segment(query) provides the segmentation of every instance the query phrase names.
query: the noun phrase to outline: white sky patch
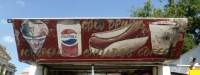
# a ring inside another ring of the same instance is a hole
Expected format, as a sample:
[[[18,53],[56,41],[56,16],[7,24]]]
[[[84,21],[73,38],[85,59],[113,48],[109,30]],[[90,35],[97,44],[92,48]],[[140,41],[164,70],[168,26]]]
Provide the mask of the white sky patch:
[[[15,39],[13,37],[9,36],[4,36],[3,39],[4,42],[9,42],[10,43],[15,41]]]
[[[30,68],[31,67],[28,67],[24,69],[23,72],[29,72]]]
[[[2,24],[6,24],[8,22],[5,20],[0,20],[0,21]]]
[[[25,2],[24,2],[21,0],[17,0],[16,3],[21,6],[25,6]]]

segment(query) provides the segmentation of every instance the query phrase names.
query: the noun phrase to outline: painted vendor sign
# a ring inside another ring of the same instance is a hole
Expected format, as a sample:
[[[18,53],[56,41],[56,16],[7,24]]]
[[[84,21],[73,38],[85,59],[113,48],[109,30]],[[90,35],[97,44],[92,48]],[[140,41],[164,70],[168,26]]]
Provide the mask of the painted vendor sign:
[[[67,61],[126,61],[162,61],[167,58],[170,59],[179,59],[182,49],[183,41],[186,31],[187,19],[183,18],[91,18],[85,19],[77,18],[71,19],[67,18],[65,19],[12,19],[16,42],[19,60],[22,61],[26,61],[30,60],[35,61],[40,61],[40,62],[44,61],[48,62],[53,61],[60,61],[58,62]]]

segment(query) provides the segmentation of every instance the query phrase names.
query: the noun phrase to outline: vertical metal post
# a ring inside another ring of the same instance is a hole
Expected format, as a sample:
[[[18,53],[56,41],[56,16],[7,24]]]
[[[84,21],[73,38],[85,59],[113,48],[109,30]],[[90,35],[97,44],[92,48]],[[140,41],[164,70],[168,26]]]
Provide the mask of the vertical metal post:
[[[194,66],[194,65],[196,58],[190,57],[190,67],[189,67],[191,71],[192,69]]]
[[[44,75],[44,67],[42,67],[42,75]]]
[[[96,75],[94,73],[94,64],[92,64],[92,75]]]

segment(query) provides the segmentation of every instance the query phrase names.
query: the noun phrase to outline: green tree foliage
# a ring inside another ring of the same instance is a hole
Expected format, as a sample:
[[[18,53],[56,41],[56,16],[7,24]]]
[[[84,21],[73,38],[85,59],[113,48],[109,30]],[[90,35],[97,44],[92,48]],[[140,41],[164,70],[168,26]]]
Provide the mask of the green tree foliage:
[[[138,7],[135,11],[135,7],[133,6],[132,5],[132,9],[128,11],[131,12],[131,17],[164,17],[163,14],[163,12],[161,8],[156,8],[152,5],[150,0],[148,0],[144,3],[144,7]]]
[[[4,74],[3,73],[3,68],[1,66],[1,70],[0,75],[6,75]],[[1,65],[1,64],[0,63],[0,65]]]
[[[136,10],[134,6],[132,6],[132,9],[128,11],[132,14],[129,16],[134,17],[147,17],[164,18],[188,18],[188,27],[187,34],[184,40],[183,52],[181,53],[184,53],[191,49],[192,48],[197,44],[200,42],[200,31],[198,31],[200,28],[200,0],[168,0],[168,2],[167,4],[163,6],[163,9],[159,8],[155,8],[153,4],[152,5],[151,0],[146,0],[148,1],[144,2],[144,7],[137,7]],[[162,0],[158,0],[161,2],[164,1]],[[164,0],[165,1],[167,0]]]
[[[188,38],[184,38],[184,43],[182,53],[185,53],[189,50],[193,48],[195,44],[193,40],[194,39],[190,39],[193,37],[193,34],[187,34],[186,37]]]
[[[2,73],[4,72],[0,72],[0,75],[6,75]]]

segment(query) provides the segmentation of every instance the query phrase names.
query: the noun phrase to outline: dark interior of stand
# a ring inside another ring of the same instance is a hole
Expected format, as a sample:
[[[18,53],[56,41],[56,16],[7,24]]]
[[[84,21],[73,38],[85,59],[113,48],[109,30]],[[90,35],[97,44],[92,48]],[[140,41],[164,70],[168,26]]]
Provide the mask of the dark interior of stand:
[[[127,66],[111,65],[94,65],[94,69],[95,75],[145,75],[146,72],[146,75],[152,75],[152,68],[154,67],[150,66]],[[42,64],[47,67],[48,67],[49,74],[47,75],[91,75],[92,71],[92,66],[90,65],[78,65],[62,64],[44,64],[46,65]]]

